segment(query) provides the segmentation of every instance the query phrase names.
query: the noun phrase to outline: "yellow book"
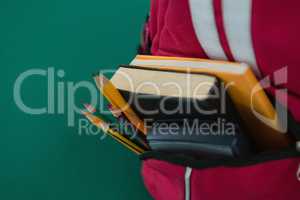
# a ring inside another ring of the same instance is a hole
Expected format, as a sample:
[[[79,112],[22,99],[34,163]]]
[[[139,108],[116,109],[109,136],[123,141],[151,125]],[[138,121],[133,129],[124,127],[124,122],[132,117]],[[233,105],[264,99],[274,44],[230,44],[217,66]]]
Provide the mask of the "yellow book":
[[[138,129],[143,133],[146,135],[147,131],[143,121],[141,120],[131,108],[129,104],[125,101],[123,97],[120,93],[111,82],[111,81],[107,79],[104,75],[100,74],[94,77],[96,84],[98,88],[107,99],[114,107],[119,108],[129,121]]]
[[[145,151],[130,140],[125,137],[121,134],[114,130],[110,128],[108,123],[107,123],[103,120],[101,118],[97,117],[89,112],[85,112],[83,111],[82,113],[91,123],[99,128],[100,128],[106,133],[130,150],[139,155]]]
[[[240,114],[249,133],[261,150],[276,149],[286,147],[290,144],[290,139],[287,134],[284,134],[281,124],[276,111],[252,71],[250,67],[243,63],[239,63],[193,58],[170,57],[158,56],[137,55],[133,61],[129,64],[146,69],[150,69],[180,72],[191,73],[207,74],[216,76],[224,82],[228,88],[228,92],[231,98]]]

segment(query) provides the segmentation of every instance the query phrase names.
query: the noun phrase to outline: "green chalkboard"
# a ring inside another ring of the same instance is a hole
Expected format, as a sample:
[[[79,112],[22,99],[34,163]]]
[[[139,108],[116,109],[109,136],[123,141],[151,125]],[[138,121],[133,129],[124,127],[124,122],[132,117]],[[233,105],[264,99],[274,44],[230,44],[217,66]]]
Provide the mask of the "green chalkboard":
[[[149,1],[137,0],[124,1],[76,0],[0,0],[0,51],[1,87],[0,102],[1,107],[0,158],[0,199],[27,200],[56,199],[88,200],[111,199],[151,199],[144,187],[140,174],[141,163],[137,156],[125,149],[114,141],[108,138],[100,140],[101,133],[97,134],[80,134],[79,122],[82,116],[71,112],[72,106],[69,101],[80,107],[81,101],[90,101],[91,97],[89,90],[84,87],[76,89],[79,83],[86,85],[93,85],[91,74],[99,69],[116,69],[118,64],[126,64],[134,57],[139,40],[141,26],[149,9]]]

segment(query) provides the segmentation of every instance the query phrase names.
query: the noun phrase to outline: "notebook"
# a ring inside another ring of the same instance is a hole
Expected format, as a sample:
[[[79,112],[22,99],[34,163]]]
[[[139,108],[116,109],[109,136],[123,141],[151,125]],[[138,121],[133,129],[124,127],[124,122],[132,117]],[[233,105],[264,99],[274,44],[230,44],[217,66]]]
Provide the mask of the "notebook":
[[[160,80],[163,82],[171,77],[174,79],[183,80],[179,74],[190,74],[195,82],[202,80],[203,74],[214,76],[224,82],[231,99],[241,117],[242,121],[245,125],[247,134],[254,140],[257,147],[261,150],[272,150],[287,147],[291,141],[287,134],[282,134],[283,130],[279,119],[273,106],[249,67],[246,64],[240,63],[227,62],[193,58],[166,57],[158,56],[150,56],[138,55],[130,64],[131,67],[121,66],[120,68],[111,79],[112,83],[121,91],[126,91],[121,94],[126,98],[126,92],[131,93],[134,91],[129,90],[127,86],[123,85],[124,82],[121,81],[120,74],[127,74],[127,77],[138,82],[143,82]],[[208,84],[208,89],[204,92],[204,96],[212,85],[214,85],[214,78],[209,78],[211,85]],[[160,71],[171,73],[171,71],[177,75],[158,75]],[[147,88],[137,88],[147,95],[151,93]],[[167,90],[162,93],[166,95],[171,95],[171,100],[174,96]],[[137,73],[137,70],[147,70],[142,73]],[[268,120],[261,120],[258,115],[263,117]],[[158,78],[164,76],[166,78]],[[140,77],[136,78],[137,74]],[[142,112],[138,114],[144,114]]]
[[[148,132],[147,139],[152,150],[170,153],[183,154],[209,159],[224,158],[232,158],[245,157],[251,154],[253,151],[250,140],[243,131],[239,123],[232,121],[227,121],[223,119],[214,120],[200,119],[179,119],[175,120],[159,120],[154,123]],[[224,123],[231,123],[230,127]]]
[[[116,74],[112,77],[111,81],[124,97],[134,110],[146,123],[148,128],[147,135],[147,140],[152,150],[174,153],[182,153],[210,158],[227,157],[238,157],[250,152],[249,145],[245,145],[248,141],[242,130],[242,125],[239,120],[239,116],[234,107],[228,94],[221,90],[222,83],[217,77],[205,74],[189,74],[171,71],[147,70],[139,68],[135,66],[121,66]],[[151,112],[158,111],[155,113]]]
[[[208,75],[190,74],[174,72],[170,72],[155,70],[147,70],[129,66],[121,66],[112,78],[111,81],[120,92],[125,99],[142,119],[153,120],[168,118],[182,118],[186,117],[190,118],[205,115],[206,118],[211,117],[212,114],[220,114],[222,109],[220,105],[221,93],[218,79],[216,77]],[[205,114],[209,111],[216,111],[213,113]]]

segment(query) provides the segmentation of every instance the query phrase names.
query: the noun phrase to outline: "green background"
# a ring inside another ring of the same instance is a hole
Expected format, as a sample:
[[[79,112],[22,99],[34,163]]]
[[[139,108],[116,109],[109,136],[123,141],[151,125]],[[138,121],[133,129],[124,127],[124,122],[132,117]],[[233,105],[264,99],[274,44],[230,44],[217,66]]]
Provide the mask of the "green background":
[[[30,115],[21,111],[13,100],[13,89],[15,81],[22,72],[32,68],[46,69],[53,66],[56,70],[61,69],[65,71],[65,77],[56,80],[64,83],[91,80],[91,73],[103,68],[116,68],[118,64],[127,63],[134,57],[139,40],[141,26],[149,9],[149,1],[144,0],[116,1],[86,0],[87,1],[69,0],[0,0],[0,37],[1,95],[0,101],[1,105],[0,160],[0,199],[90,199],[151,199],[143,185],[140,173],[141,162],[138,157],[110,139],[100,141],[99,136],[79,135],[77,123],[81,116],[77,113],[74,127],[68,127],[66,109],[64,114],[57,114],[57,95],[55,103],[55,114]],[[47,105],[47,78],[35,76],[26,80],[22,86],[22,98],[27,105],[35,108]],[[89,101],[88,92],[79,89],[75,96],[76,104],[80,105],[81,99]]]

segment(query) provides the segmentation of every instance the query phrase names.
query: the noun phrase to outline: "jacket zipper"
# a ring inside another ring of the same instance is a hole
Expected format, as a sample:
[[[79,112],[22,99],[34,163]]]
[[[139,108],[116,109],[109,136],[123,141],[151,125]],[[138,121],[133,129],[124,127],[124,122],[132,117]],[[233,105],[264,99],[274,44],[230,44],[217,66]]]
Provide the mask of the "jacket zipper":
[[[192,171],[192,168],[188,167],[186,167],[185,174],[185,200],[190,200],[191,191],[190,190],[190,179]]]

